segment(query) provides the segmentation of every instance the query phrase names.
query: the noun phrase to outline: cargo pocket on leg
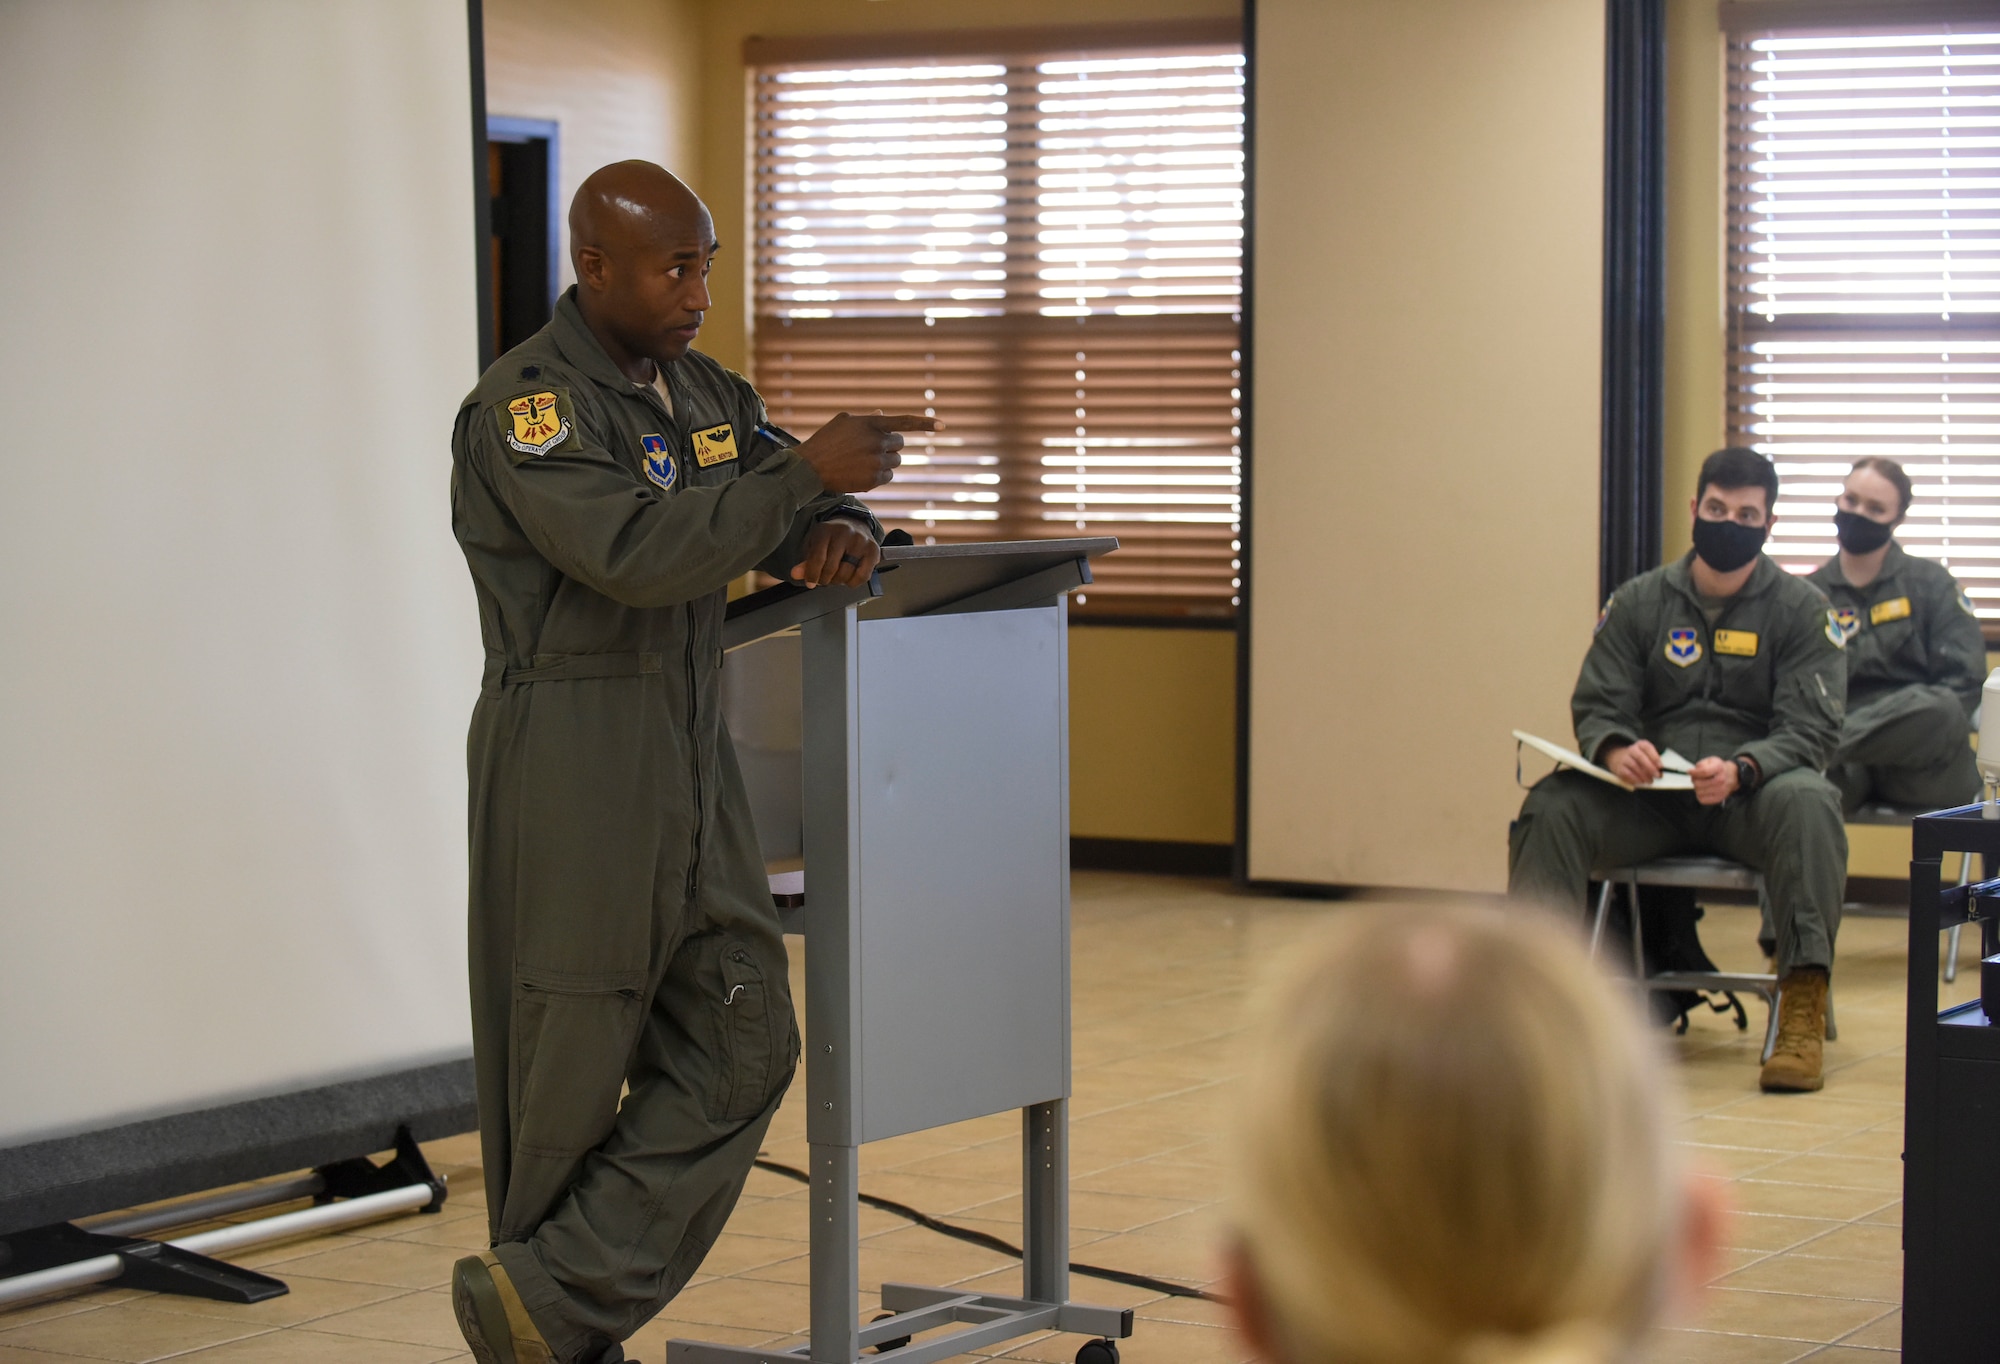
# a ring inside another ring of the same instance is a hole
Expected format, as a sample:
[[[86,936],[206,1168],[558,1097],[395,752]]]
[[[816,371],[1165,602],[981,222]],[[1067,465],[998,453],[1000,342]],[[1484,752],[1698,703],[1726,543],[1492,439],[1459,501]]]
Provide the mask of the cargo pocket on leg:
[[[523,971],[516,977],[513,1014],[515,1059],[510,1085],[517,1148],[526,1154],[574,1158],[594,1148],[608,1136],[614,1123],[643,1007],[642,979],[635,976],[585,978]]]
[[[771,1002],[765,975],[746,945],[726,940],[719,961],[720,998],[717,1012],[720,1055],[708,1107],[719,1121],[744,1122],[762,1112],[770,1100],[776,1060],[772,1037]]]

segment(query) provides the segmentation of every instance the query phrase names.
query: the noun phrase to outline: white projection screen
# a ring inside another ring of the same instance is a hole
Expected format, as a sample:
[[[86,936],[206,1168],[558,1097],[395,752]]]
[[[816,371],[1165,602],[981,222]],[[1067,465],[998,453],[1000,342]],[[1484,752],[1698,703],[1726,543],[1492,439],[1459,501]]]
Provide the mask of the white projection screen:
[[[316,1161],[326,1133],[421,1117],[462,1127],[470,1092],[465,960],[465,728],[481,665],[474,598],[449,526],[449,433],[478,365],[472,85],[466,0],[5,0],[0,5],[0,407],[0,577],[0,1230],[123,1204]]]

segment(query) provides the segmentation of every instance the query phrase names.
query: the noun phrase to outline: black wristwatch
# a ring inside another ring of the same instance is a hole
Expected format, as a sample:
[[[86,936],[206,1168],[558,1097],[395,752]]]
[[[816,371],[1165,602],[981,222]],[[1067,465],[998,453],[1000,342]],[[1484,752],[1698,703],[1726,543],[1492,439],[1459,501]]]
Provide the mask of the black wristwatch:
[[[1750,794],[1756,787],[1760,778],[1760,771],[1754,761],[1747,757],[1739,755],[1733,759],[1738,774],[1739,784],[1738,790],[1740,794]]]

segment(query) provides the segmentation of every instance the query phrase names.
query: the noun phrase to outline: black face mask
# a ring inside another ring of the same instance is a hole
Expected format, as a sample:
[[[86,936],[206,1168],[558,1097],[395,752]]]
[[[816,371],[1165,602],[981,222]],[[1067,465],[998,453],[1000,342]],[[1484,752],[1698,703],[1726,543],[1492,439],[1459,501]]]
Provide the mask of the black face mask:
[[[1875,521],[1857,512],[1842,509],[1835,512],[1834,518],[1839,546],[1845,551],[1858,555],[1871,553],[1883,547],[1893,535],[1894,525]]]
[[[1718,573],[1731,573],[1751,562],[1764,544],[1767,532],[1765,528],[1747,526],[1732,520],[1709,520],[1696,518],[1693,528],[1693,545],[1696,555]]]

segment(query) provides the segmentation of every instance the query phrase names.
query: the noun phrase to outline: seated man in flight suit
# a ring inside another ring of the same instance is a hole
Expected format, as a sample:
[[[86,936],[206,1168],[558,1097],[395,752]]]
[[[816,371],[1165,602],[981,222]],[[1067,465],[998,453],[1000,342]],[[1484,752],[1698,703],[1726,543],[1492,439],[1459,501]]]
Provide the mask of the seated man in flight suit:
[[[1869,456],[1853,464],[1834,512],[1840,550],[1809,577],[1827,595],[1847,642],[1848,712],[1828,770],[1849,814],[1870,801],[1931,810],[1967,804],[1979,798],[1980,780],[1969,740],[1971,716],[1978,707],[1987,669],[1983,636],[1970,601],[1948,569],[1931,559],[1908,555],[1893,537],[1911,505],[1911,481],[1895,460]]]
[[[1775,469],[1755,451],[1735,447],[1712,454],[1701,467],[1694,503],[1694,549],[1687,557],[1626,582],[1606,602],[1571,701],[1579,751],[1637,789],[1629,792],[1580,772],[1559,770],[1532,787],[1510,832],[1510,891],[1581,914],[1592,871],[1677,854],[1710,852],[1761,870],[1772,904],[1781,968],[1780,1032],[1759,1082],[1765,1090],[1818,1090],[1822,1085],[1824,1007],[1845,878],[1847,843],[1837,792],[1820,772],[1839,732],[1846,697],[1845,636],[1819,591],[1761,554],[1779,488]],[[1661,752],[1671,748],[1693,763],[1693,792],[1645,790],[1662,774]]]
[[[474,1053],[491,1250],[459,1260],[452,1275],[453,1310],[478,1364],[609,1364],[698,1268],[733,1208],[799,1055],[783,939],[719,701],[726,584],[755,567],[814,586],[864,584],[879,558],[880,526],[852,497],[890,480],[905,431],[936,429],[932,418],[840,415],[802,444],[769,427],[761,398],[744,379],[690,348],[710,303],[705,281],[718,244],[708,211],[661,167],[631,160],[596,170],[577,191],[569,219],[577,285],[560,298],[550,324],[495,362],[461,406],[453,438],[452,520],[475,582],[487,663],[470,730],[470,958]]]

